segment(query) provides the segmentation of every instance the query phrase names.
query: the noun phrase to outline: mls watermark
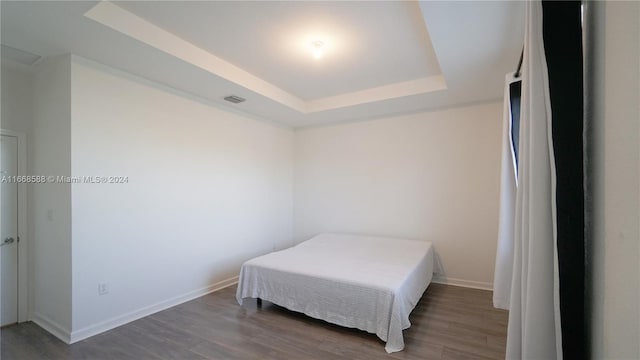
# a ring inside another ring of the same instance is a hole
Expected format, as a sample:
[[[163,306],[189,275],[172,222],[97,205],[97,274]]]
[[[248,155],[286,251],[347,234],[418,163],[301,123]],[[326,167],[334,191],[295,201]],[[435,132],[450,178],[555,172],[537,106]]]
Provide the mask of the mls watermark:
[[[14,176],[4,176],[0,177],[0,183],[19,183],[42,184],[48,183],[51,184],[125,184],[129,182],[129,176],[77,176],[29,175],[16,175]]]

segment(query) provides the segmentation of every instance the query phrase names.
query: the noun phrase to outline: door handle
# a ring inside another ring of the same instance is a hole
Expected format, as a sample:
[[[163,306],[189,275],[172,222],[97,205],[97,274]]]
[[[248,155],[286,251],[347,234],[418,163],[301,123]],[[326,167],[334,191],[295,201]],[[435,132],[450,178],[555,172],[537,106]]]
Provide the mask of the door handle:
[[[10,237],[6,237],[8,238],[5,238],[3,242],[0,245],[0,246],[9,245],[13,243],[15,241],[14,238]]]

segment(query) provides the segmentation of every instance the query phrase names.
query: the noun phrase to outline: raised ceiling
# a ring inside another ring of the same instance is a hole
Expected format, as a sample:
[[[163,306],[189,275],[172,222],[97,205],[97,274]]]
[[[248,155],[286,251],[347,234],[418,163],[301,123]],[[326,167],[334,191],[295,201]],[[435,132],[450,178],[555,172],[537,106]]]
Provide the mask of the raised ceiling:
[[[66,53],[72,53],[177,89],[194,96],[270,120],[296,127],[356,120],[499,99],[502,94],[503,75],[515,67],[522,44],[524,11],[522,4],[515,2],[312,2],[186,2],[152,1],[130,2],[23,2],[0,2],[2,44],[46,57]],[[324,53],[321,59],[313,58],[311,41],[322,40]],[[228,105],[221,99],[230,94],[238,95],[248,100],[238,105]]]
[[[441,74],[438,63],[417,2],[189,2],[166,2],[131,1],[115,3],[120,7],[177,36],[300,98],[307,101]],[[311,55],[311,41],[323,41],[326,52],[320,60]]]

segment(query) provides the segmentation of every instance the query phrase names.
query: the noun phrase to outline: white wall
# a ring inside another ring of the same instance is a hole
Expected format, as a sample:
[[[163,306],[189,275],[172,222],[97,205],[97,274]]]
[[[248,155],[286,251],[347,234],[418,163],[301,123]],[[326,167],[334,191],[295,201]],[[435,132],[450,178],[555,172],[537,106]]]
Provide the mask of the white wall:
[[[293,134],[292,130],[225,111],[131,76],[73,57],[72,74],[71,166],[73,176],[128,176],[127,184],[76,184],[72,185],[73,209],[73,341],[110,327],[212,289],[215,284],[235,279],[242,262],[252,257],[289,246],[292,240]],[[109,295],[98,296],[98,283],[108,283]]]
[[[32,108],[33,94],[33,74],[15,65],[10,65],[3,61],[1,68],[1,102],[1,128],[21,132],[25,134],[30,133],[33,114]]]
[[[376,120],[295,131],[295,148],[294,235],[297,242],[322,232],[358,233],[419,239],[432,241],[441,260],[440,278],[445,277],[454,283],[490,288],[493,279],[497,234],[499,174],[502,112],[501,102]]]
[[[31,211],[33,228],[30,248],[32,252],[34,320],[48,330],[58,335],[68,333],[71,329],[71,189],[68,184],[46,183],[32,187]],[[33,158],[31,167],[33,175],[71,175],[70,102],[70,62],[69,55],[50,59],[40,64],[34,78],[33,135],[30,142]]]
[[[588,41],[593,48],[586,61],[591,65],[590,79],[594,81],[593,92],[587,100],[594,124],[595,183],[593,243],[592,250],[593,266],[590,270],[593,281],[593,309],[590,315],[592,330],[592,351],[594,359],[640,359],[640,228],[640,144],[640,109],[640,5],[636,2],[589,2],[590,23]]]

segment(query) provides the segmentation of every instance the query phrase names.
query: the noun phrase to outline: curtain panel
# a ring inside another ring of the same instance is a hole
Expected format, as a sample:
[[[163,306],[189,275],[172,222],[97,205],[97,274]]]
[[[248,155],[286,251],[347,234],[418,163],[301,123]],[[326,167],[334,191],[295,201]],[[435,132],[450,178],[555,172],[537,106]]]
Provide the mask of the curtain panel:
[[[513,127],[509,89],[515,80],[511,74],[506,77],[499,235],[494,284],[494,306],[510,309],[509,318],[506,359],[540,359],[585,358],[585,268],[583,130],[583,87],[581,2],[532,1],[527,3],[523,60],[519,139],[516,149],[510,149],[514,137],[508,133]],[[515,172],[518,181],[512,181]]]

